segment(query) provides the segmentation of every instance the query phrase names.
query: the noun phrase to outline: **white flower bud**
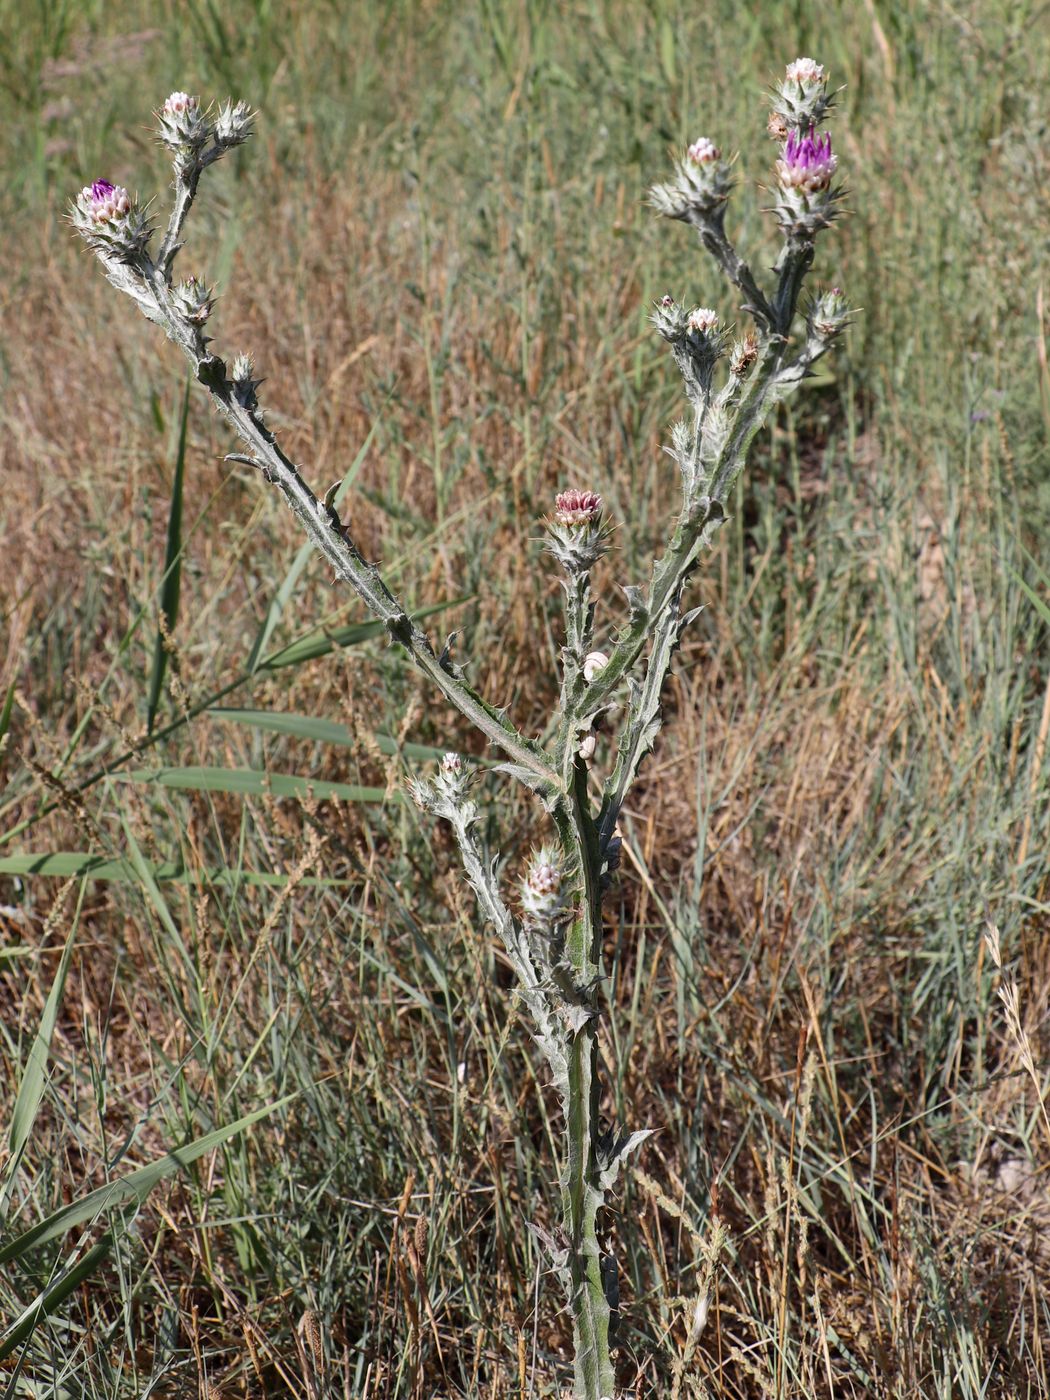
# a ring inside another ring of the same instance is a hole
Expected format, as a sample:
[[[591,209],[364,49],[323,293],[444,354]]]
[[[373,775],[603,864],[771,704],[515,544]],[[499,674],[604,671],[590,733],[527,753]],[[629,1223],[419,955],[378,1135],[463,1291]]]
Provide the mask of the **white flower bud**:
[[[552,847],[543,846],[531,856],[522,885],[522,906],[528,922],[534,925],[553,925],[563,911],[565,902],[562,867],[557,853]]]
[[[221,108],[215,123],[215,139],[221,147],[230,148],[243,143],[252,135],[252,129],[255,116],[246,102],[238,101],[235,105],[230,98]]]
[[[214,299],[207,285],[200,278],[192,277],[172,288],[172,299],[175,310],[193,326],[202,326],[208,320],[214,305]]]
[[[719,317],[717,312],[711,308],[705,307],[697,307],[689,314],[688,321],[689,329],[702,335],[706,335],[715,330],[719,323]]]
[[[593,651],[586,656],[583,667],[583,672],[585,679],[588,683],[592,682],[608,663],[609,657],[600,651]]]
[[[583,761],[588,761],[593,757],[596,747],[596,736],[593,732],[586,735],[579,745],[578,751],[578,755]]]
[[[463,764],[461,757],[457,752],[450,751],[445,753],[441,761],[439,772],[435,780],[435,786],[455,806],[460,805],[466,796],[469,776]]]
[[[199,98],[181,91],[171,93],[157,114],[159,134],[162,142],[178,155],[195,157],[206,143],[211,133],[210,121],[200,108]]]

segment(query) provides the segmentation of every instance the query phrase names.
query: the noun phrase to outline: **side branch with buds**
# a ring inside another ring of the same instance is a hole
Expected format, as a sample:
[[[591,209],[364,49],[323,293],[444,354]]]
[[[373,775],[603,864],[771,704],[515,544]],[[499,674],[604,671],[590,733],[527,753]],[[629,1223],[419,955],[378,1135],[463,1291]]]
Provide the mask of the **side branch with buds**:
[[[250,136],[255,117],[243,102],[206,110],[188,93],[172,93],[157,115],[160,139],[173,155],[174,197],[165,233],[154,255],[149,211],[125,190],[102,178],[82,189],[70,218],[101,261],[106,276],[177,344],[245,449],[228,457],[252,466],[279,491],[315,546],[433,684],[505,758],[504,770],[534,792],[553,830],[527,862],[515,911],[500,889],[499,857],[481,844],[471,778],[458,754],[447,754],[436,777],[413,782],[412,795],[423,810],[450,823],[482,916],[502,945],[565,1113],[559,1228],[534,1228],[564,1286],[574,1329],[574,1392],[578,1400],[610,1400],[616,1393],[612,1345],[618,1306],[615,1260],[601,1245],[601,1211],[623,1163],[649,1133],[612,1127],[602,1119],[599,1036],[605,1014],[602,903],[621,859],[619,820],[632,784],[660,729],[662,692],[684,631],[698,613],[682,609],[689,577],[720,526],[753,440],[774,407],[799,385],[848,324],[850,312],[838,288],[812,298],[795,339],[802,286],[813,262],[816,236],[835,219],[842,191],[831,184],[838,163],[828,134],[818,131],[834,106],[822,66],[805,57],[791,64],[773,95],[769,129],[780,144],[773,211],[784,237],[770,288],[763,288],[725,231],[731,168],[711,139],[699,138],[676,162],[673,180],[650,191],[659,213],[691,225],[738,295],[752,326],[732,339],[717,310],[662,297],[651,316],[683,379],[689,414],[672,428],[668,451],[680,473],[680,510],[645,589],[626,585],[627,615],[606,651],[598,649],[591,572],[607,550],[610,529],[601,497],[591,488],[562,490],[547,523],[547,548],[563,573],[565,624],[559,708],[545,744],[522,734],[503,711],[485,701],[414,623],[375,565],[362,558],[331,497],[317,497],[264,422],[249,354],[227,363],[211,352],[205,331],[214,310],[214,294],[199,277],[173,281],[184,228],[204,170]],[[616,724],[617,751],[603,769],[599,738]]]

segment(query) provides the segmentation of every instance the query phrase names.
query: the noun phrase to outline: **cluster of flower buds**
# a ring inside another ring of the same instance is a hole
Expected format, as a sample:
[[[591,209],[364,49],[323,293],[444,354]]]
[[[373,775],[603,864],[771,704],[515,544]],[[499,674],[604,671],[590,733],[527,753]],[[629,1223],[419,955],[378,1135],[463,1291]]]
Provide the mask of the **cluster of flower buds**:
[[[802,134],[824,120],[835,99],[827,93],[827,80],[824,67],[811,58],[801,57],[786,66],[785,75],[773,92],[771,113],[768,124],[770,134],[782,142],[793,132]]]
[[[170,95],[157,113],[158,133],[163,143],[175,154],[196,156],[209,140],[212,129],[210,118],[201,108],[199,98],[177,90]]]
[[[657,302],[651,319],[661,336],[669,343],[685,382],[686,390],[691,400],[696,402],[709,394],[714,367],[725,350],[726,335],[716,311],[706,307],[697,307],[688,312],[668,294]]]
[[[802,57],[787,66],[785,76],[774,92],[769,127],[771,134],[782,142],[780,157],[775,164],[778,198],[775,211],[784,232],[810,238],[833,221],[841,191],[831,187],[838,163],[829,134],[818,134],[818,127],[830,111],[833,100],[827,93],[827,80],[824,67],[811,58]]]
[[[807,321],[810,333],[819,340],[826,341],[832,340],[848,325],[851,312],[841,288],[835,287],[818,295],[808,312]]]
[[[675,177],[670,183],[653,186],[650,192],[650,203],[664,216],[700,225],[719,212],[727,200],[732,188],[729,165],[722,158],[721,150],[705,137],[701,137],[689,146],[684,156],[675,160]]]
[[[127,190],[105,179],[99,179],[83,189],[72,205],[71,218],[76,229],[99,255],[127,264],[137,263],[144,255],[152,230],[146,213],[129,194]]]
[[[566,902],[565,879],[560,860],[554,848],[545,845],[531,855],[521,887],[522,909],[528,925],[551,931],[563,919]]]
[[[546,521],[549,538],[547,547],[569,573],[575,575],[587,573],[605,552],[609,527],[604,523],[602,498],[593,491],[571,489],[557,495],[555,502],[555,514]]]
[[[229,100],[221,106],[216,115],[212,109],[202,110],[199,97],[177,90],[170,95],[157,113],[158,131],[161,141],[173,152],[177,174],[184,175],[218,158],[227,150],[243,143],[251,135],[254,114],[246,103]],[[205,152],[210,140],[215,143]]]
[[[189,324],[199,328],[207,322],[214,306],[214,297],[208,286],[200,278],[193,277],[177,284],[172,290],[172,302],[174,310]]]

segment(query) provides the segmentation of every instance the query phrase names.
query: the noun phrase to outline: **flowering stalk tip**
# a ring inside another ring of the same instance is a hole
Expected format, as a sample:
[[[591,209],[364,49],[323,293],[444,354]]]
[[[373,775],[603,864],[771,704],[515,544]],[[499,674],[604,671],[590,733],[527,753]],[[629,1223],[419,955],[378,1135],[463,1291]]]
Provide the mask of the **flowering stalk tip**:
[[[550,846],[543,846],[530,857],[521,891],[523,913],[529,925],[551,932],[563,913],[566,902],[564,874],[557,852]]]
[[[229,98],[220,108],[215,124],[215,140],[224,150],[246,142],[252,134],[255,114],[246,102],[240,101],[235,103]]]
[[[795,131],[790,133],[776,164],[776,171],[780,197],[777,212],[781,225],[787,232],[799,232],[809,237],[829,224],[835,216],[834,204],[838,196],[831,188],[831,181],[838,165],[838,156],[832,151],[831,134],[817,135],[812,125],[805,134]]]
[[[669,183],[654,186],[650,191],[650,203],[664,216],[696,224],[714,216],[726,202],[732,187],[728,164],[723,160],[721,150],[708,137],[700,137],[689,146],[684,156],[675,160],[675,179]]]
[[[146,215],[126,189],[101,177],[82,189],[71,208],[71,218],[75,228],[98,254],[125,263],[136,263],[143,254],[152,231]]]
[[[820,124],[826,117],[835,100],[827,93],[827,75],[823,65],[808,57],[801,57],[786,66],[784,78],[774,88],[769,125],[770,134],[782,141],[793,131],[800,133]]]
[[[199,98],[177,90],[168,96],[157,114],[158,133],[163,144],[178,155],[195,157],[207,142],[211,134],[211,126],[207,116],[201,109]]]
[[[556,495],[554,515],[546,521],[549,537],[547,546],[570,575],[587,573],[605,552],[608,530],[603,517],[603,502],[601,496],[590,490],[570,489]]]

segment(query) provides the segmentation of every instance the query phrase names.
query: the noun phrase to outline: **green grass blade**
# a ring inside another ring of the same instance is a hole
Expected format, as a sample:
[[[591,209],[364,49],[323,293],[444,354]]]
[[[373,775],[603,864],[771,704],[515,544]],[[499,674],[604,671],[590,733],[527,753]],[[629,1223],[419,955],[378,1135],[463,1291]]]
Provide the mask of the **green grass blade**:
[[[0,1360],[6,1359],[29,1337],[39,1322],[57,1309],[94,1271],[109,1253],[113,1243],[113,1236],[108,1232],[74,1265],[44,1291],[13,1323],[0,1341]]]
[[[160,612],[165,624],[157,629],[147,708],[147,731],[152,732],[159,707],[167,668],[170,659],[165,640],[165,627],[169,637],[174,634],[177,622],[181,587],[182,553],[182,513],[189,405],[189,381],[187,380],[181,413],[168,525]]]
[[[1040,597],[1017,571],[1012,571],[1014,580],[1030,601],[1041,619],[1050,625],[1050,603]],[[1026,550],[1022,550],[1030,565],[1041,583],[1050,589],[1050,575],[1044,572],[1031,554]]]
[[[30,1251],[75,1227],[90,1222],[105,1210],[131,1203],[141,1205],[155,1186],[168,1175],[189,1165],[210,1151],[223,1145],[267,1116],[289,1105],[298,1096],[294,1092],[180,1148],[172,1150],[162,1157],[90,1192],[79,1200],[62,1207],[16,1238],[0,1246],[0,1265],[21,1258]]]
[[[280,888],[289,882],[290,876],[279,873],[250,871],[223,866],[188,869],[179,861],[136,862],[129,858],[107,856],[89,852],[20,853],[0,859],[0,876],[64,878],[75,876],[101,881],[140,884],[142,868],[147,869],[153,881],[194,886],[228,885],[235,886],[244,884]],[[327,877],[307,876],[296,882],[308,887],[341,887],[355,882]],[[7,957],[22,955],[18,950],[2,949],[0,956]]]
[[[328,654],[338,648],[355,645],[380,634],[384,629],[380,622],[372,622],[353,625],[329,632],[312,633],[264,659],[259,670],[274,670],[303,663]],[[85,792],[103,778],[117,775],[122,765],[142,751],[174,733],[251,679],[250,673],[244,672],[191,707],[169,724],[153,732],[139,748],[125,750],[74,785],[72,790],[78,794]],[[57,799],[44,804],[36,813],[0,834],[0,846],[6,845],[34,825],[60,805]],[[475,595],[464,595],[458,598],[424,608],[410,614],[415,622],[471,601]]]
[[[3,1185],[0,1191],[0,1219],[6,1212],[15,1176],[35,1121],[46,1084],[46,1073],[51,1041],[64,990],[78,924],[79,902],[41,1017],[39,1026],[28,1056],[12,1112],[8,1143],[8,1158],[0,1175]]]
[[[211,717],[315,742],[342,747],[353,747],[358,740],[348,727],[333,722],[309,716],[283,713],[274,713],[262,710],[217,707],[207,712]],[[375,744],[382,753],[393,756],[399,754],[422,761],[441,760],[445,751],[439,747],[410,743],[399,744],[391,735],[379,734],[373,736]]]
[[[386,800],[386,789],[313,779],[290,774],[271,773],[263,770],[190,766],[149,770],[131,770],[113,775],[116,781],[128,781],[177,790],[232,793],[247,796],[269,796],[324,799],[337,799],[350,802],[382,802]]]
[[[16,681],[12,680],[7,692],[3,708],[0,712],[0,744],[9,731],[13,707]]]

